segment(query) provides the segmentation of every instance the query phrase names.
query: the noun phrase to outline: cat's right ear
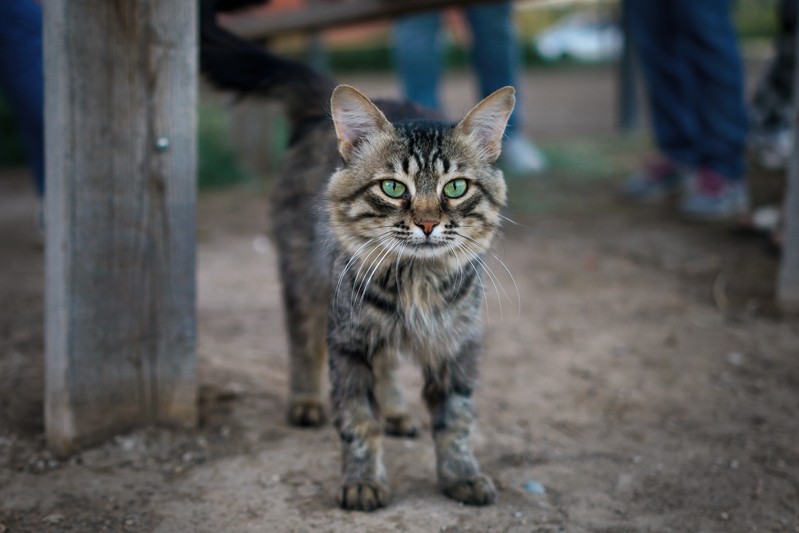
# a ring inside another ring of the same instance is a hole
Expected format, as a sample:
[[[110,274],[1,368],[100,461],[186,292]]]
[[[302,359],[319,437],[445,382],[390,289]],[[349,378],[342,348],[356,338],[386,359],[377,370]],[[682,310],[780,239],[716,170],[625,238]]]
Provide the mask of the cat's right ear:
[[[364,95],[352,87],[345,85],[339,85],[333,92],[331,99],[331,106],[332,116],[338,141],[338,149],[345,162],[349,162],[356,153],[363,141],[378,133],[390,131],[393,127],[380,110]]]

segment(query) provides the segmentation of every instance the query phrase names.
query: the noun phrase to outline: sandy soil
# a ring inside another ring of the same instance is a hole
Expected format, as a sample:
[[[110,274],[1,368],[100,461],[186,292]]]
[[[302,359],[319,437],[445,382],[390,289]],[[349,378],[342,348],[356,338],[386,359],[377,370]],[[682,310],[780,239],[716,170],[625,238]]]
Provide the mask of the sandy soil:
[[[777,260],[764,252],[761,241],[733,238],[723,226],[696,226],[679,222],[667,208],[622,206],[612,194],[618,179],[587,179],[571,167],[548,178],[512,182],[511,216],[519,225],[509,225],[495,252],[513,274],[518,290],[499,262],[492,263],[502,289],[488,284],[488,331],[477,400],[480,422],[476,439],[478,457],[501,491],[496,505],[485,508],[462,507],[436,492],[430,431],[415,440],[387,440],[386,461],[393,491],[390,507],[370,515],[338,511],[334,502],[339,466],[337,438],[333,429],[299,430],[284,424],[287,361],[273,249],[266,235],[266,196],[257,184],[201,194],[199,218],[199,364],[201,424],[195,431],[143,428],[61,461],[48,455],[42,437],[41,250],[32,221],[35,204],[24,175],[1,175],[0,191],[0,531],[212,531],[669,532],[799,531],[799,320],[780,316],[771,303]],[[561,114],[598,92],[603,95],[588,133],[612,132],[612,114],[607,111],[609,73],[582,87],[567,77],[573,101],[559,99]],[[413,412],[424,429],[430,426],[418,395],[420,378],[410,365],[402,370]],[[627,164],[630,169],[638,156],[627,151]]]

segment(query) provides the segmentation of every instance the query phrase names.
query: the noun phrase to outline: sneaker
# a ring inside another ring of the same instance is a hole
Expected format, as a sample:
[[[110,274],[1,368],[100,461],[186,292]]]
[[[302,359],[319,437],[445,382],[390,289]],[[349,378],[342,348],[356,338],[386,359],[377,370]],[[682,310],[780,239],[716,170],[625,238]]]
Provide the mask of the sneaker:
[[[787,168],[791,156],[793,152],[794,135],[793,130],[788,128],[778,130],[766,133],[752,134],[750,141],[750,147],[756,159],[763,168],[774,170]]]
[[[548,166],[545,155],[534,144],[523,136],[518,134],[515,134],[508,137],[503,143],[499,164],[503,171],[512,176],[518,176],[534,174],[539,174],[545,171]]]
[[[666,158],[661,157],[646,163],[643,169],[626,180],[620,190],[621,195],[630,200],[645,202],[657,202],[680,192],[686,179],[686,173],[681,166]]]
[[[743,180],[732,181],[714,170],[707,168],[699,168],[691,177],[679,207],[681,213],[691,219],[707,221],[722,220],[741,217],[747,213],[749,204],[747,187]]]

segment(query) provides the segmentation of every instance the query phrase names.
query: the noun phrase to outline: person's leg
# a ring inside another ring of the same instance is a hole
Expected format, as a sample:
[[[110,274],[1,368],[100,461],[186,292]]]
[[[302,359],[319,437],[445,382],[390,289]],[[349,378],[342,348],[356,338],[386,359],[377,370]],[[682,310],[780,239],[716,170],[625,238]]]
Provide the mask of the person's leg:
[[[504,86],[513,86],[517,91],[517,100],[521,102],[521,90],[518,72],[520,64],[520,55],[512,20],[512,8],[509,1],[495,4],[478,5],[467,8],[466,13],[473,37],[472,58],[479,84],[480,96],[484,98]],[[511,115],[506,130],[508,136],[520,127],[522,114],[517,106]]]
[[[547,166],[545,158],[541,151],[523,135],[522,123],[524,115],[523,103],[522,78],[519,73],[521,66],[521,59],[512,19],[512,7],[509,1],[497,4],[477,5],[467,9],[466,13],[473,37],[472,50],[472,59],[478,80],[481,97],[485,97],[502,87],[513,86],[516,90],[517,104],[509,119],[500,164],[505,171],[512,175],[524,175],[542,172]]]
[[[0,85],[17,117],[23,144],[26,150],[35,177],[37,189],[40,195],[44,192],[44,148],[43,101],[42,15],[41,8],[31,0],[16,0],[8,2],[0,2]]]
[[[744,172],[744,154],[747,129],[747,118],[744,97],[743,67],[731,14],[731,0],[705,0],[701,2],[690,0],[680,0],[681,14],[690,33],[688,55],[696,84],[694,107],[700,134],[695,139],[699,166],[711,168],[732,181],[742,179]]]
[[[693,106],[699,132],[695,142],[697,157],[697,170],[684,194],[680,207],[682,214],[695,219],[723,219],[743,216],[748,208],[748,193],[744,178],[745,164],[745,144],[748,125],[744,100],[743,68],[731,15],[731,0],[706,0],[702,2],[679,0],[678,4],[688,35],[687,57],[696,83]]]
[[[441,17],[440,12],[435,12],[398,18],[394,26],[394,59],[405,97],[412,101],[432,109],[439,109],[439,103],[437,90],[442,70],[442,41],[440,33]]]
[[[688,38],[685,32],[684,15],[677,3],[646,0],[626,0],[624,8],[630,21],[630,33],[646,84],[654,133],[657,146],[668,159],[686,167],[694,167],[698,161],[698,155],[694,148],[699,132],[694,106],[697,90],[693,72],[686,56],[688,52]]]

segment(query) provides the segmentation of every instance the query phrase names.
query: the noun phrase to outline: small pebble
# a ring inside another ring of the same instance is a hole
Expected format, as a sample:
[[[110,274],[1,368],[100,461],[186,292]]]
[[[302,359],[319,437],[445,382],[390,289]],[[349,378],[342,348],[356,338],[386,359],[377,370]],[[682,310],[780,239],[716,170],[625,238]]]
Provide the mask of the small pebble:
[[[726,521],[729,520],[730,517],[728,513],[727,512],[723,512],[719,515],[721,519]]]
[[[546,490],[544,486],[540,483],[536,481],[527,481],[522,484],[523,489],[529,493],[538,494],[545,494]]]
[[[729,352],[726,356],[726,362],[733,366],[739,367],[743,365],[745,361],[745,358],[743,354],[739,352]]]
[[[64,521],[65,515],[58,513],[53,513],[42,518],[40,522],[50,525],[54,525],[59,524]]]
[[[276,474],[272,476],[271,479],[273,483],[277,483],[280,482],[281,479],[280,475]]]
[[[264,255],[268,254],[271,250],[272,246],[269,240],[266,236],[260,235],[253,238],[252,245],[254,251],[259,254]]]
[[[643,458],[639,455],[636,455],[632,457],[633,463],[637,464],[641,463],[642,459]]]
[[[739,464],[737,460],[732,460],[730,463],[730,468],[734,470],[736,470],[739,468]]]
[[[516,518],[521,518],[523,515],[523,513],[519,511],[518,511],[513,514],[513,516]],[[2,533],[1,530],[0,533]]]
[[[194,454],[191,452],[187,452],[182,455],[182,461],[187,463],[192,461],[194,458]]]
[[[632,484],[634,478],[631,474],[627,473],[622,473],[618,475],[615,490],[617,492],[624,492],[628,490]]]

